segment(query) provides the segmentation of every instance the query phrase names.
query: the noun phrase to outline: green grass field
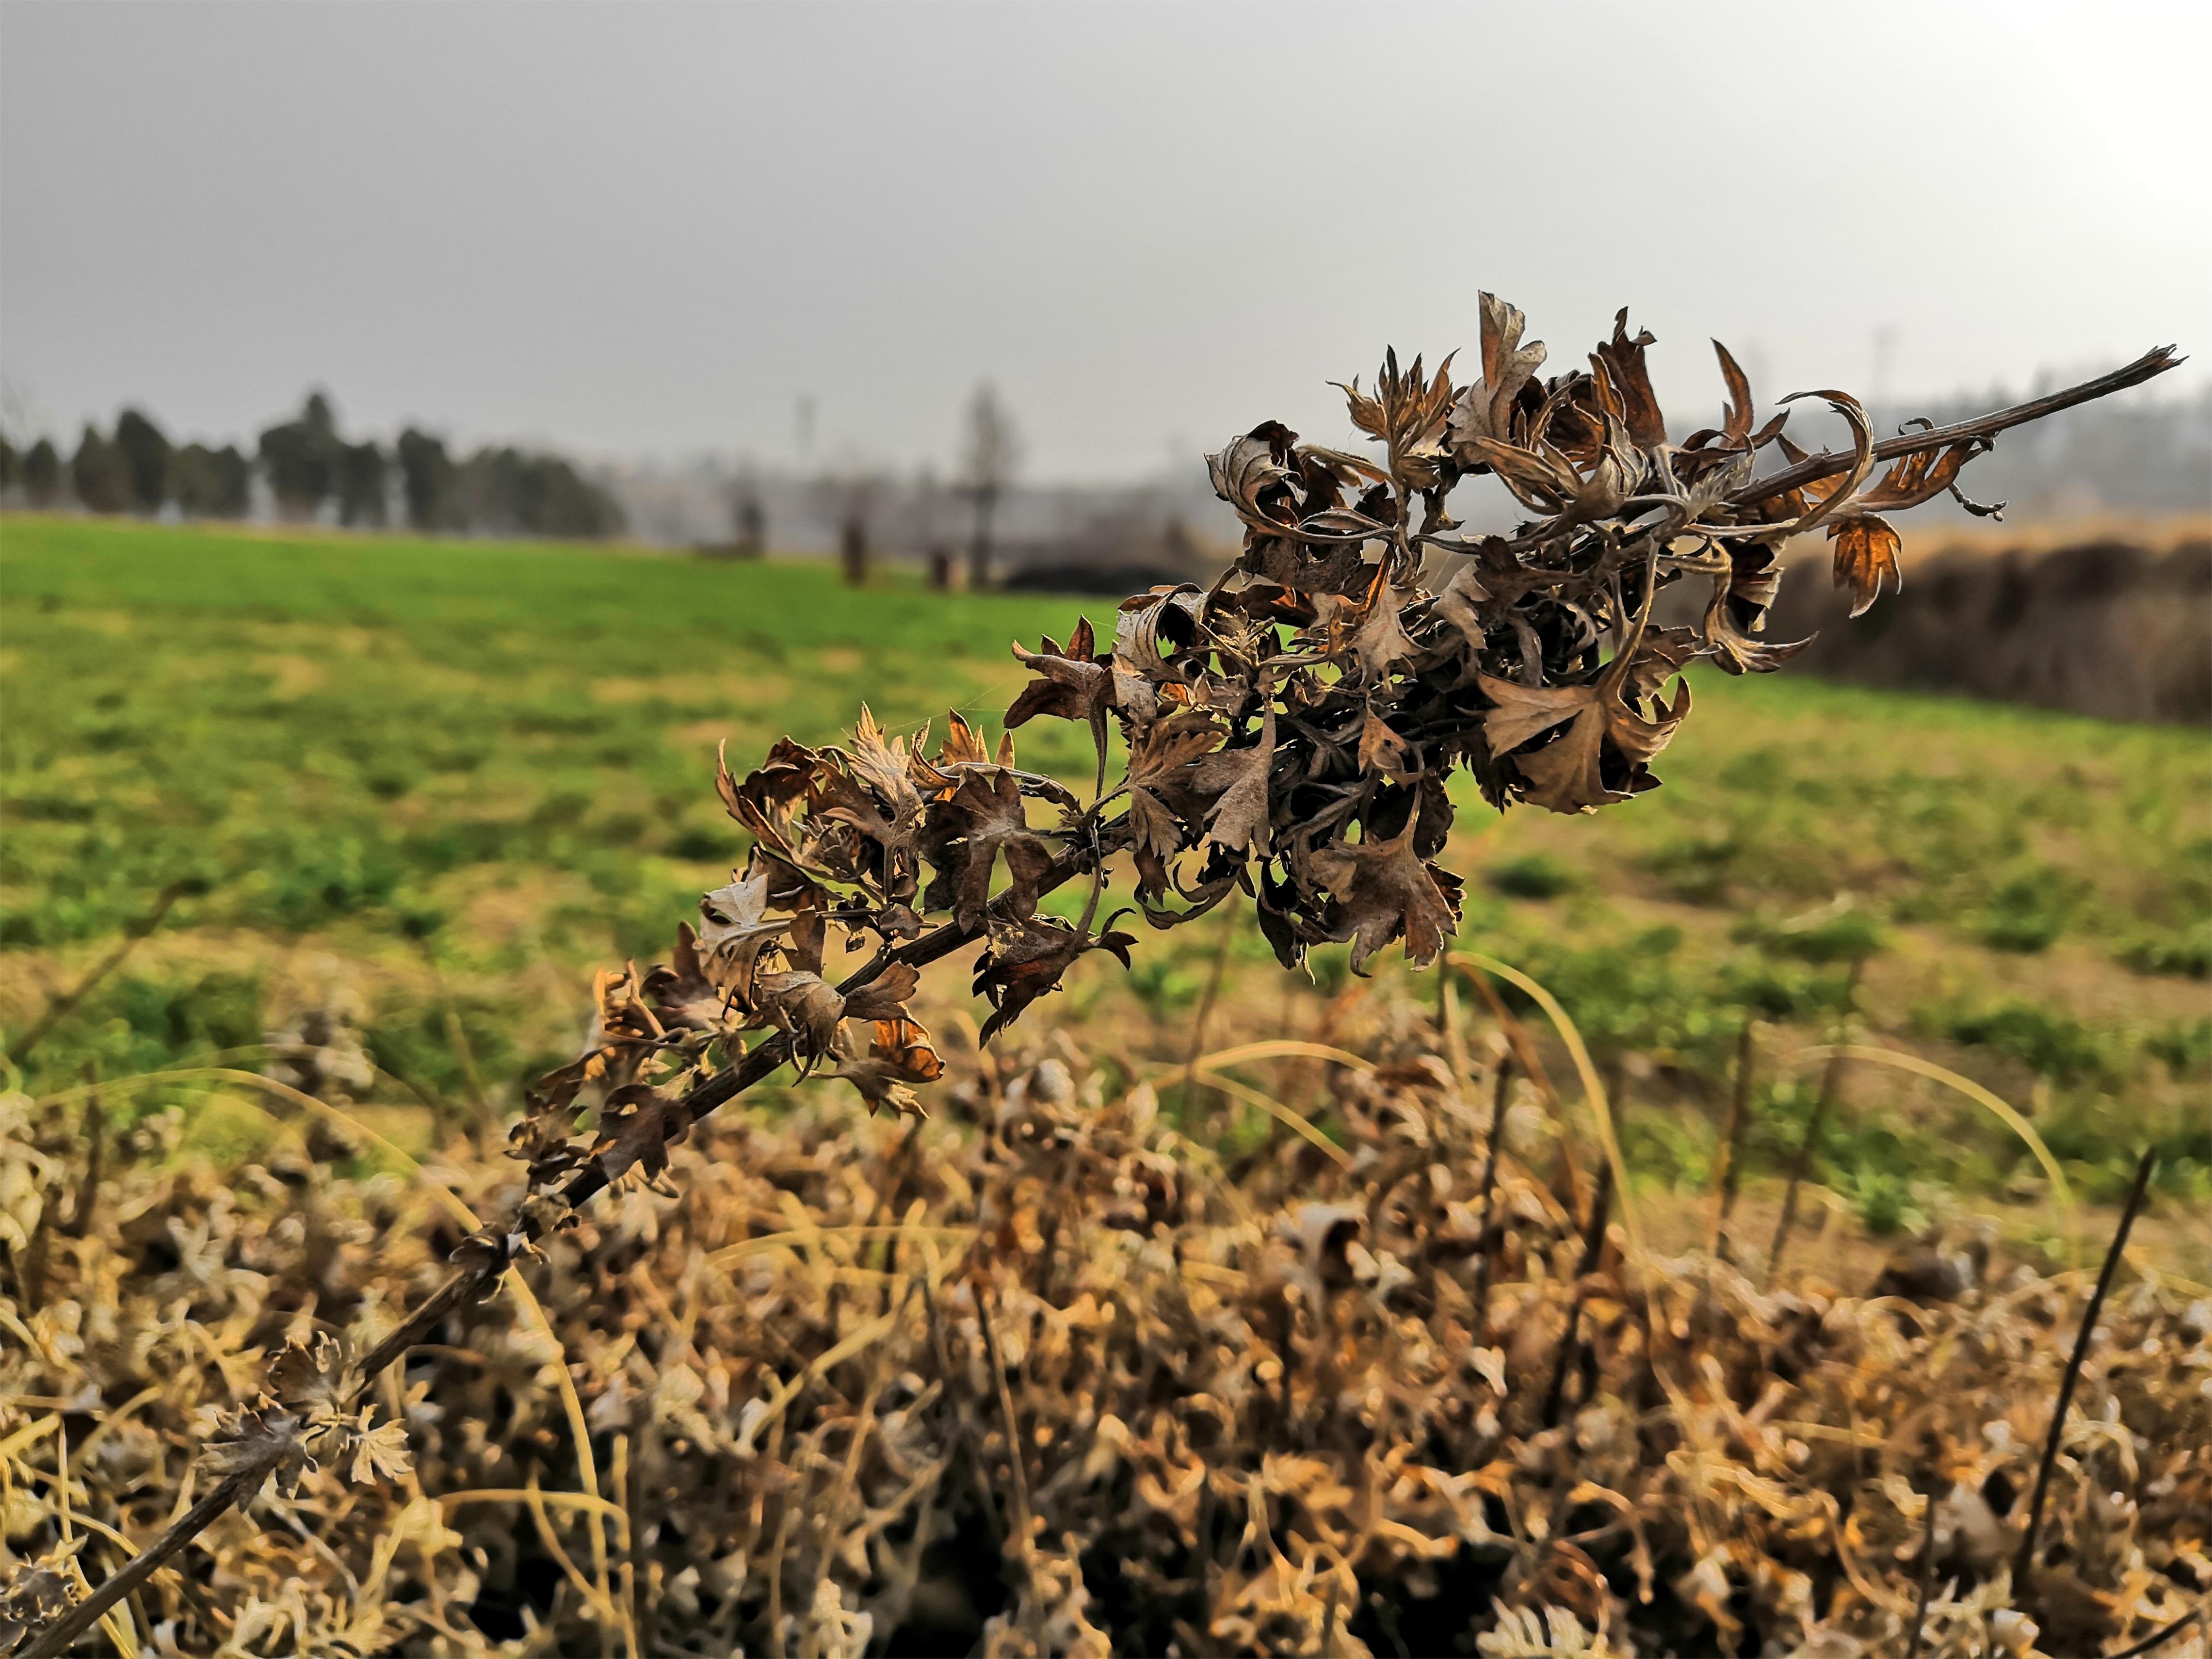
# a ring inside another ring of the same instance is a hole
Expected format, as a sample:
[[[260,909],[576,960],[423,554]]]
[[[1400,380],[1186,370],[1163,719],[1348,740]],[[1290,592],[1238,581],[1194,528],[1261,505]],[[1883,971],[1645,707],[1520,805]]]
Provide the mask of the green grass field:
[[[830,739],[866,701],[895,729],[957,708],[990,717],[1022,682],[1006,641],[1066,630],[1077,600],[932,595],[900,577],[854,594],[811,563],[717,564],[641,552],[224,532],[15,517],[0,523],[5,852],[0,865],[0,1023],[14,1038],[107,953],[171,882],[204,884],[29,1054],[21,1081],[32,1093],[243,1054],[304,1008],[350,1006],[391,1087],[462,1119],[515,1100],[521,1079],[574,1049],[595,967],[653,955],[743,849],[711,790],[717,741],[739,771],[775,736]],[[1449,861],[1470,879],[1463,939],[1534,972],[1563,998],[1629,1097],[1632,1160],[1657,1186],[1703,1181],[1738,1030],[1747,1012],[1766,1022],[1753,1169],[1772,1170],[1801,1132],[1811,1087],[1782,1057],[1832,1030],[1852,955],[1871,951],[1856,1001],[1869,1039],[1954,1066],[2023,1108],[2091,1194],[2110,1192],[2144,1136],[2165,1146],[2167,1187],[2212,1193],[2212,749],[2203,734],[1832,687],[1784,674],[1753,683],[1698,678],[1696,713],[1659,765],[1665,789],[1587,820],[1468,807]],[[1354,995],[1340,952],[1324,952],[1312,985],[1275,969],[1254,928],[1212,922],[1144,941],[1133,975],[1092,958],[1034,1019],[1135,1066],[1184,1059],[1201,1004],[1217,1043],[1281,1032],[1350,1037],[1433,1003],[1433,988],[1394,965]],[[2017,1140],[1953,1092],[1872,1067],[1855,1072],[1821,1149],[1828,1192],[1876,1234],[1940,1215],[1955,1192],[2035,1202],[2041,1177]],[[246,1133],[220,1085],[182,1079],[137,1090],[132,1110],[187,1108],[207,1140]],[[1088,781],[1087,735],[1042,721],[1020,733],[1024,763]],[[951,965],[928,989],[931,1008],[957,1034],[964,984]]]

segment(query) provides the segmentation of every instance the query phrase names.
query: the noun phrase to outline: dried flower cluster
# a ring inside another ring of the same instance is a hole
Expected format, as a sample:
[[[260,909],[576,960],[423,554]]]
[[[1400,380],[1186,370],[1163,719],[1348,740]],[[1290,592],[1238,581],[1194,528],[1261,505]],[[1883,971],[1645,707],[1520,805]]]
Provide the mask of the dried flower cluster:
[[[632,1187],[551,1240],[532,1273],[557,1348],[513,1294],[450,1313],[376,1396],[405,1426],[413,1461],[364,1486],[335,1457],[217,1521],[124,1608],[152,1654],[558,1651],[829,1656],[901,1649],[1001,1654],[1804,1651],[1838,1658],[1902,1652],[1935,1529],[1923,1654],[2093,1654],[2185,1613],[2212,1583],[2212,1304],[2138,1281],[2108,1303],[2060,1456],[2034,1584],[2008,1579],[2022,1511],[2085,1284],[1999,1264],[1943,1304],[1805,1280],[1773,1295],[1702,1257],[1637,1267],[1541,1174],[1542,1097],[1505,1091],[1508,1146],[1484,1195],[1497,1078],[1453,1079],[1421,1014],[1382,1007],[1328,1102],[1341,1157],[1290,1139],[1233,1185],[1136,1090],[1111,1099],[1066,1040],[963,1070],[936,1125],[872,1120],[831,1093],[781,1122],[705,1126],[671,1157],[672,1195]],[[288,1155],[229,1173],[111,1177],[85,1237],[52,1237],[36,1303],[12,1300],[0,1370],[0,1462],[12,1626],[72,1594],[59,1474],[66,1462],[77,1564],[95,1581],[197,1496],[192,1458],[210,1414],[253,1407],[270,1352],[295,1404],[317,1396],[326,1329],[365,1348],[438,1281],[460,1229],[392,1177],[351,1183]],[[494,1159],[437,1175],[483,1205],[510,1179]]]
[[[1809,458],[1783,434],[1786,410],[1756,426],[1752,389],[1727,349],[1716,346],[1729,398],[1720,425],[1672,442],[1625,310],[1583,370],[1540,380],[1545,354],[1516,308],[1482,295],[1480,374],[1467,386],[1389,355],[1370,391],[1346,387],[1352,422],[1380,447],[1372,459],[1309,444],[1268,422],[1208,459],[1214,486],[1246,526],[1243,556],[1210,590],[1183,584],[1126,600],[1106,650],[1085,619],[1067,642],[1014,652],[1036,677],[1009,710],[995,751],[956,713],[939,749],[886,734],[864,710],[850,745],[814,749],[785,738],[743,780],[720,769],[720,799],[754,842],[747,869],[704,899],[666,965],[601,982],[598,1040],[579,1061],[545,1079],[514,1137],[535,1195],[518,1229],[483,1246],[492,1263],[608,1182],[653,1175],[701,1109],[700,1087],[744,1054],[747,1032],[774,1032],[773,1058],[854,1084],[873,1108],[910,1109],[942,1060],[907,1006],[925,957],[981,937],[974,991],[991,1004],[986,1039],[1011,1024],[1093,951],[1127,960],[1135,936],[1094,924],[1107,860],[1126,852],[1145,919],[1172,927],[1243,891],[1285,967],[1322,942],[1350,942],[1354,971],[1395,939],[1425,965],[1457,928],[1461,882],[1436,864],[1454,818],[1445,782],[1463,764],[1490,801],[1583,812],[1656,787],[1650,765],[1691,711],[1685,666],[1704,659],[1732,673],[1772,671],[1800,647],[1758,638],[1778,585],[1778,544],[1823,526],[1834,543],[1834,574],[1863,611],[1897,576],[1897,534],[1882,515],[1942,494],[1990,440],[1982,429],[1911,441],[1878,479],[1872,427],[1854,398],[1823,391],[1854,436],[1849,457]],[[1086,726],[1097,756],[1091,801],[1017,763],[1011,730],[1043,715]],[[1462,478],[1493,474],[1534,516],[1513,537],[1459,535],[1448,501]],[[1709,587],[1697,626],[1655,626],[1654,596],[1686,577]],[[1038,913],[1045,891],[1088,872],[1093,899],[1075,923]],[[824,963],[831,930],[873,957],[841,984]],[[598,1089],[608,1102],[595,1137],[575,1132],[581,1101]],[[1790,466],[1754,483],[1770,447]],[[1114,734],[1124,769],[1106,787]]]

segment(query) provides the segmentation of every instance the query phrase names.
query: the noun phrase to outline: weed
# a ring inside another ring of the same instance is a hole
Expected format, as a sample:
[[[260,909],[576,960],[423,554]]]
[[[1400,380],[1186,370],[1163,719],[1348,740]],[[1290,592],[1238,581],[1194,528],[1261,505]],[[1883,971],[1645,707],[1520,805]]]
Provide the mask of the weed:
[[[2019,1061],[2038,1074],[2057,1083],[2090,1082],[2110,1086],[2118,1084],[2128,1069],[2124,1042],[2114,1034],[2046,1007],[2015,1000],[1975,1008],[1931,1012],[1926,1021],[1950,1040],[1970,1046],[1984,1047]]]
[[[2148,1054],[2166,1064],[2176,1081],[2204,1075],[2212,1066],[2212,1016],[2192,1022],[2174,1021],[2149,1035],[2143,1044]]]
[[[1765,924],[1754,919],[1736,929],[1736,937],[1776,955],[1810,963],[1826,965],[1863,961],[1884,950],[1887,940],[1878,917],[1848,901],[1839,901],[1780,923]]]
[[[1494,890],[1505,896],[1536,901],[1551,901],[1571,890],[1577,884],[1574,873],[1548,854],[1533,853],[1492,865],[1485,872],[1485,878]]]
[[[2200,980],[2212,978],[2212,918],[2188,927],[2144,935],[2126,945],[2117,953],[2119,960],[2139,973],[2191,977]]]
[[[2048,949],[2064,932],[2075,900],[2070,885],[2058,872],[2045,869],[2016,876],[2000,886],[1991,896],[1980,931],[1982,939],[1994,949],[2030,955]]]

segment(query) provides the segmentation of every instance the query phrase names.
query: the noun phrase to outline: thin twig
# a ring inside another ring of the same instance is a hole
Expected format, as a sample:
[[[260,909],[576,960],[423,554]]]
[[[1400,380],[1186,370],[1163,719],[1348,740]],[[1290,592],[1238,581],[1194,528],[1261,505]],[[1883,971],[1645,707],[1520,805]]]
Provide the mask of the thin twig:
[[[1233,919],[1224,911],[1215,951],[1193,1026],[1190,1041],[1185,1059],[1182,1107],[1187,1112],[1192,1087],[1192,1079],[1198,1059],[1205,1051],[1206,1033],[1224,975],[1234,933]]]
[[[1735,1077],[1728,1115],[1717,1146],[1715,1211],[1709,1234],[1709,1254],[1719,1260],[1728,1260],[1729,1247],[1725,1231],[1739,1191],[1742,1143],[1747,1134],[1756,1052],[1755,1022],[1747,1016],[1740,1036]]]
[[[472,1143],[480,1152],[497,1127],[497,1118],[483,1084],[458,1008],[429,939],[418,940],[419,952],[434,981],[449,1045],[458,1060],[476,1112],[466,1131]]]
[[[1479,1188],[1476,1276],[1473,1291],[1473,1301],[1479,1329],[1486,1317],[1487,1291],[1495,1243],[1492,1235],[1496,1179],[1513,1064],[1510,1052],[1497,1058],[1485,1164]]]
[[[2148,1653],[2182,1632],[2193,1622],[2204,1619],[2212,1604],[2201,1601],[2197,1607],[2132,1645],[2107,1656],[2105,1659],[2139,1659],[2139,1656]]]
[[[1445,1055],[1455,1089],[1466,1088],[1470,1080],[1468,1058],[1462,1029],[1455,981],[1448,969],[1438,973],[1438,1025]]]
[[[931,1267],[927,1266],[918,1276],[941,1388],[940,1401],[951,1419],[955,1432],[960,1439],[976,1485],[980,1510],[985,1524],[1000,1535],[994,1540],[994,1547],[1003,1554],[1006,1536],[984,1476],[982,1455],[969,1415],[957,1401],[950,1355],[933,1292]]]
[[[112,1607],[135,1590],[243,1496],[255,1489],[268,1473],[267,1467],[256,1467],[234,1473],[216,1486],[144,1550],[107,1577],[88,1596],[39,1635],[21,1659],[58,1659]]]
[[[633,1429],[623,1499],[628,1516],[628,1551],[630,1576],[630,1621],[639,1650],[649,1654],[656,1649],[659,1601],[652,1556],[645,1536],[647,1508],[646,1464],[655,1454],[656,1421],[648,1396],[641,1396],[633,1413]]]
[[[1543,1410],[1543,1426],[1547,1430],[1556,1426],[1564,1402],[1565,1382],[1571,1364],[1579,1348],[1579,1319],[1584,1300],[1583,1283],[1595,1272],[1601,1258],[1613,1194],[1613,1170],[1609,1161],[1601,1166],[1584,1240],[1584,1249],[1577,1270],[1568,1325],[1562,1341]]]
[[[1917,1659],[1923,1644],[1927,1612],[1931,1601],[1936,1574],[1936,1528],[1939,1502],[1937,1482],[1931,1473],[1926,1494],[1927,1512],[1921,1567],[1915,1606],[1905,1659]]]
[[[1873,445],[1873,459],[1879,462],[1912,453],[1937,450],[1978,438],[1988,439],[2008,428],[2142,384],[2188,360],[2173,356],[2173,346],[2157,347],[2121,368],[2046,396],[1948,426],[1908,433]],[[1811,483],[1849,471],[1855,463],[1852,454],[1823,452],[1748,485],[1729,498],[1733,505],[1747,506]]]
[[[1838,1040],[1831,1051],[1803,1137],[1793,1157],[1782,1210],[1768,1257],[1765,1282],[1770,1288],[1777,1279],[1796,1215],[1800,1189],[1838,1090],[1844,1058],[1843,1036],[1846,1030],[1863,963],[1863,958],[1854,960],[1845,985],[1844,1017],[1838,1024]]]
[[[1573,1137],[1564,1105],[1543,1066],[1523,1024],[1515,1017],[1486,974],[1455,960],[1446,966],[1459,968],[1482,996],[1493,1017],[1498,1021],[1520,1064],[1549,1107],[1559,1128],[1561,1156],[1571,1193],[1579,1198],[1583,1180],[1573,1147]]]
[[[81,1137],[87,1144],[86,1168],[67,1219],[61,1225],[62,1237],[81,1239],[86,1237],[97,1201],[106,1140],[105,1115],[99,1090],[100,1076],[97,1060],[88,1060],[84,1070],[88,1091],[82,1121]]]
[[[1712,1184],[1712,1207],[1708,1225],[1705,1257],[1692,1317],[1693,1327],[1701,1333],[1712,1310],[1716,1266],[1733,1259],[1726,1227],[1737,1195],[1742,1140],[1746,1133],[1755,1048],[1754,1021],[1747,1014],[1740,1036],[1729,1110],[1717,1144]]]
[[[1765,1283],[1771,1286],[1779,1274],[1787,1245],[1796,1217],[1801,1188],[1834,1099],[1844,1061],[1841,1053],[1832,1054],[1823,1073],[1822,1082],[1802,1138],[1793,1157],[1780,1215],[1768,1258]]]
[[[1005,1368],[983,1285],[980,1280],[972,1281],[976,1297],[977,1316],[1007,1439],[1010,1475],[1012,1519],[1018,1556],[1027,1571],[1034,1546],[1027,1480],[1015,1407],[1005,1374]]]
[[[121,966],[144,939],[155,930],[178,900],[199,884],[187,880],[171,883],[161,890],[149,911],[126,929],[122,941],[71,990],[52,998],[35,1022],[9,1045],[6,1054],[9,1063],[20,1066],[60,1019],[66,1016],[85,996]]]
[[[2025,1594],[2034,1560],[2041,1520],[2067,1418],[2101,1310],[2121,1261],[2130,1231],[2147,1195],[2148,1186],[2158,1158],[2154,1146],[2143,1152],[2114,1237],[2084,1316],[2062,1382],[2027,1513],[2027,1525],[2012,1573],[2015,1597]]]
[[[768,1645],[769,1659],[786,1659],[786,1646],[782,1628],[784,1621],[782,1584],[784,1559],[792,1525],[799,1508],[787,1487],[782,1498],[777,1528],[768,1565]]]

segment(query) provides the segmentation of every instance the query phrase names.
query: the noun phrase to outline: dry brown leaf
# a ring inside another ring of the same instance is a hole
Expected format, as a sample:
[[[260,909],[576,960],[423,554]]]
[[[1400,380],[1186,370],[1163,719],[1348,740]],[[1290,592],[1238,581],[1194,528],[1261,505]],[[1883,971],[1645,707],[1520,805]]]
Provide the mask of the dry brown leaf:
[[[690,1131],[691,1119],[678,1095],[645,1085],[632,1085],[611,1093],[601,1112],[598,1135],[590,1153],[611,1183],[623,1181],[635,1169],[648,1182],[657,1179],[667,1166],[669,1147],[681,1141]]]
[[[1057,988],[1065,971],[1085,953],[1103,949],[1128,966],[1127,949],[1137,942],[1133,935],[1110,931],[1097,936],[1054,919],[1033,916],[992,933],[989,948],[976,963],[974,990],[988,1000],[994,1012],[981,1029],[981,1041],[986,1042],[1015,1020],[1030,1004]]]
[[[1526,797],[1531,803],[1563,813],[1587,811],[1650,787],[1655,781],[1641,770],[1668,742],[1690,708],[1690,689],[1684,680],[1673,706],[1660,704],[1657,715],[1650,719],[1622,700],[1619,691],[1626,670],[1610,670],[1589,684],[1533,688],[1483,675],[1478,684],[1495,706],[1484,724],[1492,757],[1502,760],[1509,752],[1528,784]],[[1567,731],[1540,748],[1522,749],[1528,740],[1565,723]],[[1617,784],[1606,781],[1607,750],[1617,764]]]
[[[868,1103],[871,1115],[883,1109],[921,1117],[926,1115],[912,1089],[935,1081],[943,1073],[943,1064],[925,1027],[909,1018],[896,1017],[874,1022],[872,1044],[866,1055],[842,1059],[831,1074],[854,1084]]]
[[[1833,585],[1851,593],[1851,615],[1854,618],[1866,612],[1887,586],[1893,591],[1901,590],[1902,580],[1898,556],[1902,546],[1901,537],[1886,520],[1869,514],[1847,519],[1831,526],[1827,534],[1833,547]]]
[[[1266,702],[1257,740],[1249,745],[1224,747],[1202,757],[1195,771],[1194,786],[1199,792],[1218,797],[1206,816],[1206,841],[1263,858],[1268,854],[1271,807],[1269,777],[1276,742],[1275,708],[1271,699]]]
[[[1029,827],[1020,785],[1011,771],[997,767],[980,767],[963,776],[950,796],[930,802],[920,847],[938,873],[922,896],[926,908],[949,909],[963,927],[981,927],[990,901],[994,871],[1002,860],[1010,879],[1006,900],[1017,915],[1034,913],[1041,883],[1053,863],[1054,853],[1042,837]]]
[[[791,931],[793,917],[770,915],[771,882],[766,869],[756,869],[727,886],[706,893],[700,901],[702,924],[697,934],[696,951],[701,975],[728,1003],[750,1007],[753,979],[762,953],[775,945]]]
[[[1025,687],[1006,713],[1005,725],[1010,730],[1040,714],[1085,722],[1092,732],[1102,773],[1105,763],[1107,740],[1106,714],[1115,707],[1110,655],[1097,653],[1091,625],[1087,617],[1081,619],[1065,652],[1048,637],[1041,641],[1042,649],[1033,654],[1015,643],[1012,654],[1039,677]]]
[[[1513,413],[1524,389],[1529,387],[1547,354],[1542,342],[1520,343],[1526,322],[1522,312],[1487,292],[1478,295],[1482,377],[1462,392],[1450,416],[1449,431],[1454,447],[1463,463],[1480,464],[1472,441],[1490,438],[1510,445],[1515,438]]]
[[[1352,942],[1352,970],[1361,974],[1375,952],[1395,939],[1404,938],[1409,958],[1419,967],[1432,961],[1457,929],[1459,880],[1415,855],[1413,848],[1415,826],[1411,821],[1395,838],[1350,846],[1340,842],[1313,854],[1313,872],[1334,896],[1329,922],[1332,936]]]

